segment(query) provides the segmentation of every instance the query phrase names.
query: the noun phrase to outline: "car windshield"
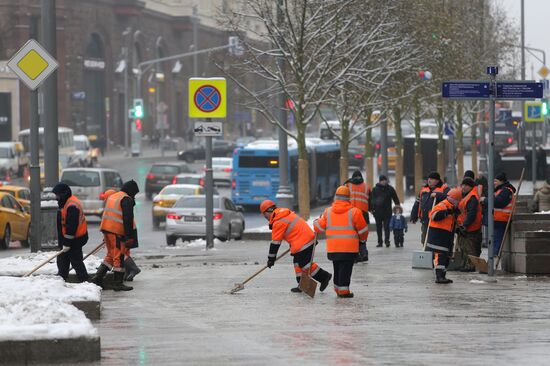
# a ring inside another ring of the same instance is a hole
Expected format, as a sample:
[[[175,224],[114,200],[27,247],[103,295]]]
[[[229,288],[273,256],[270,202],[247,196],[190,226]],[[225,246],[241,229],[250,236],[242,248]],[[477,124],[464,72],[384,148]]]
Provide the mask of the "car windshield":
[[[201,183],[202,178],[194,177],[177,177],[176,179],[176,183],[179,184],[195,184],[200,185]]]
[[[74,141],[75,149],[78,150],[84,151],[88,150],[88,147],[86,141],[82,141],[76,140]]]
[[[95,187],[100,185],[100,177],[98,172],[90,171],[67,171],[63,173],[61,180],[63,182],[70,186],[89,187]]]
[[[195,194],[196,188],[188,187],[166,187],[161,191],[160,195],[193,195]]]
[[[195,197],[183,197],[178,200],[174,206],[176,208],[205,208],[205,197],[203,196],[199,196]],[[215,198],[213,207],[215,208],[219,208],[219,199]]]
[[[9,148],[5,148],[3,147],[1,148],[0,149],[0,158],[11,158],[11,150]]]
[[[151,173],[156,174],[171,174],[175,175],[179,173],[178,167],[173,165],[153,165],[151,169]]]

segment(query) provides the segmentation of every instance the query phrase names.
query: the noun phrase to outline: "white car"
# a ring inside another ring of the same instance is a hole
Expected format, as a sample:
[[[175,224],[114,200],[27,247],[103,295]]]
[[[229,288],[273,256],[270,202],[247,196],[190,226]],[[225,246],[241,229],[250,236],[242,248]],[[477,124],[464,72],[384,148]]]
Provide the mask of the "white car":
[[[75,135],[74,138],[75,151],[71,157],[74,162],[83,167],[89,167],[93,166],[91,147],[88,137],[84,135]]]
[[[0,142],[0,169],[13,175],[17,174],[21,177],[25,168],[28,164],[28,157],[23,151],[23,145],[19,142]]]
[[[214,183],[222,183],[231,184],[232,167],[233,163],[233,158],[219,157],[213,157],[212,160],[213,177]]]

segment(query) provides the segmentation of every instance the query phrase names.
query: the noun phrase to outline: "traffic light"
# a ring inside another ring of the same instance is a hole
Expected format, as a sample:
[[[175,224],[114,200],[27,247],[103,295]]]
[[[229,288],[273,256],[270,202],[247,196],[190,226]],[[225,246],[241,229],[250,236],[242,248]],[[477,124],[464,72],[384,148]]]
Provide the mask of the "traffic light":
[[[548,99],[543,99],[542,102],[542,115],[546,116],[547,114],[548,116]]]
[[[135,119],[135,123],[136,131],[141,131],[142,129],[142,124],[141,119],[137,118],[139,119]]]
[[[137,98],[133,100],[134,118],[138,119],[144,117],[144,110],[143,103],[143,99],[139,99]]]

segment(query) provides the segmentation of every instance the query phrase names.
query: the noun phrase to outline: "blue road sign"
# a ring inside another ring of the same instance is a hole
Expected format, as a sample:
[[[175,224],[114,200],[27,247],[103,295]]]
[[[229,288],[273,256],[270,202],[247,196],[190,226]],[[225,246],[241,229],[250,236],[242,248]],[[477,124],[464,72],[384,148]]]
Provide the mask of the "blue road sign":
[[[455,134],[455,127],[454,123],[450,122],[445,122],[444,127],[444,132],[446,136],[454,136]]]
[[[211,112],[217,109],[220,105],[222,99],[219,90],[215,87],[211,85],[204,85],[199,88],[196,92],[194,97],[194,101],[197,108],[203,112]]]
[[[489,82],[477,81],[453,81],[451,82],[446,82],[442,83],[442,97],[446,98],[457,99],[489,99],[490,95],[489,90]]]
[[[543,93],[544,87],[543,83],[539,82],[526,82],[522,81],[516,82],[497,82],[497,99],[506,100],[515,100],[534,99],[538,99],[543,98]]]

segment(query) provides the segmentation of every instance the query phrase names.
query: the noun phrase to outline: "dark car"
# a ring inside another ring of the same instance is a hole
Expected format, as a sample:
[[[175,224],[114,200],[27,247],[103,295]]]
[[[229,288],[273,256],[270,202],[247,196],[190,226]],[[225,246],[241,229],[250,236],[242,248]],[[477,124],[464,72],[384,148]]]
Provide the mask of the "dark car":
[[[187,150],[183,150],[178,152],[178,160],[183,160],[189,163],[191,163],[197,160],[201,160],[205,159],[205,145],[199,145],[191,148]],[[212,140],[213,157],[231,157],[236,146],[234,143],[228,141],[222,140]]]
[[[351,144],[348,148],[348,153],[349,167],[353,167],[361,169],[363,169],[364,163],[364,155],[365,149],[364,145],[358,144]]]
[[[160,192],[164,187],[172,183],[177,175],[183,173],[193,173],[193,172],[186,163],[173,162],[175,163],[154,163],[146,177],[145,187],[145,191],[147,199],[151,199],[153,194]]]

